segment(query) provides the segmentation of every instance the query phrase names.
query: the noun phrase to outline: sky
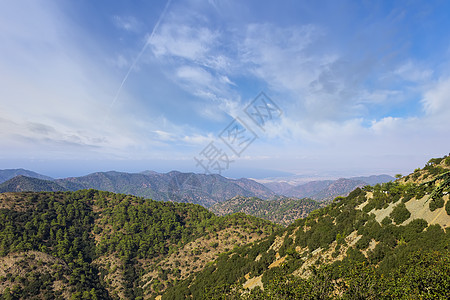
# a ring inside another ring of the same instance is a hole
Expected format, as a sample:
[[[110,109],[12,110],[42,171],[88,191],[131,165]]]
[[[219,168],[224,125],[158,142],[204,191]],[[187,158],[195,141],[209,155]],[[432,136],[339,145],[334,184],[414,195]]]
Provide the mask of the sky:
[[[0,169],[27,168],[54,177],[78,176],[97,171],[113,170],[131,172],[150,170],[165,172],[172,170],[219,173],[229,177],[264,177],[290,175],[334,177],[379,174],[406,174],[423,165],[432,157],[442,157],[450,151],[450,1],[202,1],[198,0],[110,1],[47,1],[43,0],[11,1],[0,1]]]

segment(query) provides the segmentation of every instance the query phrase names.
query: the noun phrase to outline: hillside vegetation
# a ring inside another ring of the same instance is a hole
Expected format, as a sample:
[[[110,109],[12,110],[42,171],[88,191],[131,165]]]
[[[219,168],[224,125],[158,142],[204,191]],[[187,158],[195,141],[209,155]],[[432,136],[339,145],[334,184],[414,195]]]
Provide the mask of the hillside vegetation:
[[[357,188],[346,197],[338,197],[329,205],[313,212],[305,219],[301,219],[261,241],[249,244],[221,255],[215,262],[200,273],[190,277],[171,288],[163,295],[163,299],[184,299],[190,297],[197,299],[401,299],[448,299],[450,295],[450,224],[449,194],[450,188],[450,158],[430,160],[424,168],[395,182]]]
[[[320,207],[320,204],[314,200],[308,199],[283,198],[272,200],[264,200],[257,198],[251,198],[238,196],[229,200],[216,204],[210,208],[210,211],[219,216],[227,215],[240,212],[260,218],[282,225],[288,225],[298,219],[306,217],[310,212]]]
[[[37,296],[41,298],[100,299],[139,298],[155,296],[178,281],[203,269],[219,253],[271,234],[277,227],[266,221],[240,214],[226,217],[217,217],[199,205],[156,201],[120,194],[90,190],[85,190],[77,192],[9,193],[0,194],[0,291],[3,298],[26,299]]]

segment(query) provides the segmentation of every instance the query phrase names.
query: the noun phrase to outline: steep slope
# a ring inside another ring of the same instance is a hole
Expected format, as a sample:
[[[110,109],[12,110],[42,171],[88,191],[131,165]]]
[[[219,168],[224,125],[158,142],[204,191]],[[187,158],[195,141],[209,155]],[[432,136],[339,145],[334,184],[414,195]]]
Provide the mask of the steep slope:
[[[210,211],[219,216],[227,215],[240,212],[260,218],[282,225],[288,225],[298,219],[306,217],[310,212],[320,207],[319,203],[310,199],[283,198],[272,200],[262,200],[258,198],[251,198],[238,196],[229,200],[218,203],[209,208]]]
[[[52,181],[33,178],[21,175],[19,175],[0,184],[0,193],[7,192],[14,192],[37,191],[66,191],[67,189],[63,187]]]
[[[127,195],[91,190],[83,190],[75,192],[7,193],[0,194],[0,298],[25,299],[57,298],[72,299],[122,299],[153,298],[174,283],[200,271],[221,252],[229,250],[249,242],[253,242],[274,232],[278,227],[267,221],[239,214],[225,217],[217,217],[199,205],[154,201]]]
[[[23,169],[3,169],[5,170],[0,170],[0,183],[2,183],[17,176],[22,175],[28,177],[40,179],[45,180],[53,180],[53,178],[44,175],[31,171]]]
[[[400,180],[354,190],[346,197],[338,197],[329,205],[313,212],[305,219],[298,220],[291,225],[258,242],[247,245],[221,255],[215,262],[200,273],[190,277],[171,288],[163,295],[163,299],[182,299],[188,295],[196,299],[213,299],[218,295],[226,295],[226,299],[328,299],[332,298],[357,299],[448,299],[450,295],[450,229],[450,158],[430,160],[425,167]]]
[[[88,189],[90,188],[107,191],[134,195],[149,198],[156,200],[182,202],[200,204],[206,207],[239,195],[249,197],[253,197],[268,198],[274,196],[274,193],[266,187],[252,180],[246,179],[229,179],[219,175],[212,175],[188,173],[183,173],[176,171],[163,174],[154,172],[132,173],[112,172],[100,172],[80,177],[74,177],[56,180],[57,183],[69,190]]]

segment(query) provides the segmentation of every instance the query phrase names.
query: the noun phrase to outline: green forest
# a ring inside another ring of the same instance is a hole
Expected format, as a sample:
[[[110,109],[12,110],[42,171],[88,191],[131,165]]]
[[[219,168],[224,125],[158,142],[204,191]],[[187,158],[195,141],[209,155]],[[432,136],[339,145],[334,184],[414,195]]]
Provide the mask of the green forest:
[[[241,214],[225,217],[217,217],[199,205],[155,201],[127,195],[91,190],[85,190],[74,192],[62,192],[20,193],[2,194],[2,207],[0,211],[0,256],[4,257],[9,254],[36,251],[48,254],[56,258],[55,263],[45,266],[45,262],[38,261],[37,266],[27,266],[28,255],[19,262],[27,270],[26,274],[15,276],[9,272],[0,278],[2,285],[7,285],[2,295],[3,299],[27,299],[39,294],[46,299],[64,298],[63,289],[55,291],[52,283],[56,281],[67,287],[72,299],[96,299],[119,298],[117,294],[109,293],[106,287],[108,283],[103,280],[108,270],[93,262],[99,257],[111,255],[120,259],[122,268],[121,273],[124,279],[123,295],[127,298],[142,298],[145,292],[139,280],[145,270],[140,269],[138,261],[142,259],[157,259],[174,252],[185,244],[199,237],[227,228],[240,226],[252,231],[258,231],[262,234],[270,234],[278,227],[269,222]]]

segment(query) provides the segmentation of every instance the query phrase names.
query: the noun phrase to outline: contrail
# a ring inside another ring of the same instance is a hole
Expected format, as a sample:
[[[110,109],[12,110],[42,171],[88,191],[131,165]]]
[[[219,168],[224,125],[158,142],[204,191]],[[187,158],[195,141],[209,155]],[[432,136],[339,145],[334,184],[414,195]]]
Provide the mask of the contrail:
[[[146,42],[128,70],[121,83],[118,89],[114,98],[109,107],[107,112],[106,117],[108,116],[111,109],[113,107],[117,100],[120,94],[122,89],[130,74],[141,57],[147,48],[154,35],[158,28],[162,20],[165,16],[168,9],[172,1],[173,0],[168,0],[162,13],[161,14],[154,27],[149,38],[147,38]]]

